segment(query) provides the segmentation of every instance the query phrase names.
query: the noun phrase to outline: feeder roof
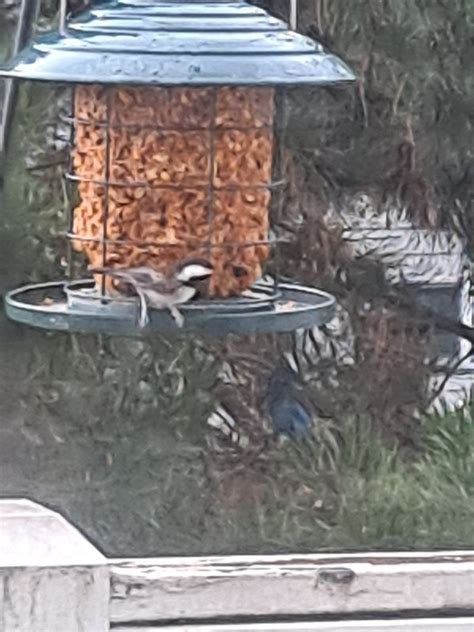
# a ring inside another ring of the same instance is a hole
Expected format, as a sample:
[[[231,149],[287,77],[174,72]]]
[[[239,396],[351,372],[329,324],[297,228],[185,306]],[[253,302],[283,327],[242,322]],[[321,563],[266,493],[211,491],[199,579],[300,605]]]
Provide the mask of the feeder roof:
[[[346,64],[310,38],[289,30],[285,23],[243,0],[168,1],[138,0],[113,0],[100,3],[68,21],[64,33],[54,32],[38,37],[5,66],[0,66],[0,76],[34,80],[74,83],[90,83],[162,86],[258,85],[324,85],[355,80],[354,75]]]

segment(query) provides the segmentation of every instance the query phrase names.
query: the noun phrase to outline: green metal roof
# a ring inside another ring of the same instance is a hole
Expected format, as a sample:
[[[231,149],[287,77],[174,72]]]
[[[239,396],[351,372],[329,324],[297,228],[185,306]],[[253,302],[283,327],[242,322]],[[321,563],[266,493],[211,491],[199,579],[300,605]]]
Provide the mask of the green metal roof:
[[[217,85],[324,85],[355,80],[354,74],[344,62],[311,39],[289,30],[285,23],[271,16],[265,11],[241,0],[230,2],[226,0],[188,1],[116,0],[101,3],[69,20],[64,33],[54,32],[38,37],[7,64],[0,68],[0,76],[43,81],[138,85],[188,85],[192,86]]]

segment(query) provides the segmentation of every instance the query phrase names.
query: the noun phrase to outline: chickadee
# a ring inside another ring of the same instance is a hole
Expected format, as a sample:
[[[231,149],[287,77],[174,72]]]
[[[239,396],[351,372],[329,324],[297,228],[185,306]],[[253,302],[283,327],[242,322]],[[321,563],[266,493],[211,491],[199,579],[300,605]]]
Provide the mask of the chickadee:
[[[184,321],[183,316],[176,306],[187,302],[197,295],[200,285],[208,281],[213,271],[212,265],[204,259],[188,259],[171,267],[165,272],[161,272],[149,267],[119,268],[100,268],[92,270],[92,272],[106,274],[123,284],[130,286],[136,294],[139,300],[139,324],[143,329],[149,321],[148,308],[169,310],[178,327],[182,328]]]

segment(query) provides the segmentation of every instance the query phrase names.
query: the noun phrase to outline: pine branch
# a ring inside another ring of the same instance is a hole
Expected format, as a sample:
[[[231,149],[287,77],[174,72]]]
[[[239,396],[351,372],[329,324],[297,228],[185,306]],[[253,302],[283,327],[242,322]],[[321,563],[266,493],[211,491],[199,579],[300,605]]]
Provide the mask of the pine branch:
[[[467,325],[455,319],[440,313],[424,305],[412,295],[414,294],[405,288],[395,289],[392,288],[386,297],[389,303],[394,307],[405,312],[410,317],[420,321],[429,323],[435,328],[442,331],[453,334],[470,342],[472,346],[469,356],[474,354],[474,328]]]

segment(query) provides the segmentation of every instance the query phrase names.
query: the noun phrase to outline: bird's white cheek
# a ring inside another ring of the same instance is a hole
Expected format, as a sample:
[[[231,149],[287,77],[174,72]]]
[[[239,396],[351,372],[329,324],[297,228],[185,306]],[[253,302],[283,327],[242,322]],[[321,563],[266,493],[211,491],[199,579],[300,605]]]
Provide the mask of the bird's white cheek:
[[[205,278],[209,277],[212,273],[211,269],[200,264],[192,264],[183,268],[176,276],[177,279],[182,282],[186,282],[191,281],[196,279]]]

